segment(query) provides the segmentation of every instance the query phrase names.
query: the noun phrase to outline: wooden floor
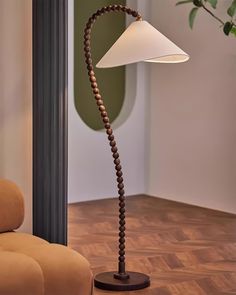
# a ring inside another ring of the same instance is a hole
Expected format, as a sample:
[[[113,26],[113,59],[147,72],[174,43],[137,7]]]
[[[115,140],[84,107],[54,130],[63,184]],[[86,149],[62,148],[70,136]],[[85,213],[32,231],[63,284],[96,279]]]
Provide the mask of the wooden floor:
[[[127,198],[127,238],[126,257],[128,270],[143,272],[151,276],[151,287],[147,289],[133,292],[126,292],[125,294],[139,295],[224,295],[236,294],[236,215],[224,213],[141,195]],[[109,199],[69,205],[69,245],[78,251],[88,259],[91,264],[94,273],[116,269],[117,235],[117,200]],[[111,292],[95,289],[95,295],[115,294]],[[118,292],[114,293],[118,295],[125,293]]]

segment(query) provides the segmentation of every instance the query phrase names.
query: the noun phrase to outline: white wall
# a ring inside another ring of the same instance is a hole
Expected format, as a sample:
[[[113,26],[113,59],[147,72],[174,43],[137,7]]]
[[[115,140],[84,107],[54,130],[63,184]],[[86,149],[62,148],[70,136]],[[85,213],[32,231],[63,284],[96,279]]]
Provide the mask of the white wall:
[[[32,212],[31,208],[32,202],[32,156],[31,149],[32,145],[31,130],[32,123],[31,119],[32,115],[31,104],[32,99],[31,88],[32,79],[31,62],[31,45],[32,23],[31,25],[32,11],[31,0],[0,0],[0,38],[1,42],[0,49],[0,96],[1,100],[0,107],[0,140],[1,144],[0,157],[0,178],[7,178],[18,184],[25,196],[26,211],[24,223],[21,230],[30,232],[32,227]]]
[[[81,120],[74,106],[73,67],[73,1],[69,0],[69,100],[69,173],[68,177],[69,181],[69,202],[75,202],[109,197],[113,197],[117,196],[115,175],[112,157],[105,133],[92,130]],[[115,124],[114,132],[117,140],[125,178],[126,192],[128,194],[142,193],[146,191],[145,170],[145,166],[147,162],[146,139],[146,116],[149,108],[146,99],[146,81],[148,76],[146,65],[142,64],[136,66],[131,66],[127,68],[128,75],[127,79],[129,86],[126,93],[125,104]],[[135,89],[137,92],[134,104],[130,111],[128,118],[125,111],[131,107],[127,107],[135,94]],[[140,1],[139,7],[142,12],[146,13],[146,5]],[[131,0],[131,6],[137,6],[136,1]],[[126,118],[122,124],[120,122],[123,115]]]
[[[196,21],[193,32],[189,29],[187,21],[191,5],[175,7],[175,0],[151,0],[151,22],[190,55],[191,59],[188,63],[176,65],[151,65],[151,126],[148,194],[184,202],[236,213],[236,99],[235,79],[236,75],[236,38],[226,38],[215,21],[203,12],[196,17]],[[220,11],[227,11],[224,7],[229,1],[220,1]]]

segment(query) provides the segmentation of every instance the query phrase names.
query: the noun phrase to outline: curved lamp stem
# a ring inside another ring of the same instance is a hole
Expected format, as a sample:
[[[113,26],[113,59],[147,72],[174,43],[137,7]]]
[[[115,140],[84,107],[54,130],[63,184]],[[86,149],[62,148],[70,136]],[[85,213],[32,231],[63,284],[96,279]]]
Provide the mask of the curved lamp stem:
[[[125,266],[125,195],[122,168],[118,151],[117,145],[110,122],[108,114],[100,93],[94,71],[94,68],[91,55],[91,48],[90,44],[91,34],[91,30],[95,22],[98,18],[104,14],[111,12],[123,12],[133,16],[137,21],[142,20],[141,15],[136,11],[129,8],[125,6],[119,5],[109,5],[111,6],[104,7],[98,10],[90,17],[86,25],[84,32],[84,49],[89,78],[96,102],[98,106],[108,137],[109,143],[111,147],[112,157],[113,155],[117,179],[117,183],[119,199],[119,241],[118,272],[113,273],[114,279],[119,280],[123,282],[129,280],[131,275],[136,273],[127,273]],[[127,289],[123,289],[120,286],[119,289],[108,286],[100,284],[102,283],[96,285],[96,277],[95,279],[95,286],[106,289],[115,290],[132,290],[131,288]],[[118,285],[122,284],[120,281]],[[138,289],[137,287],[132,289]],[[139,289],[144,287],[139,287]]]

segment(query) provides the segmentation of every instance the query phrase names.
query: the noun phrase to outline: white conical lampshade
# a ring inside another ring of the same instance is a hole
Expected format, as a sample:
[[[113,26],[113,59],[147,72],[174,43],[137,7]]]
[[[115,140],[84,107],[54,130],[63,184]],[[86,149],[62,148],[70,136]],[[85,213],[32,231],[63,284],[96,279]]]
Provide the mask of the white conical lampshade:
[[[162,34],[146,21],[136,21],[131,24],[114,44],[98,63],[97,66],[99,68],[106,68],[120,66],[138,62],[143,61],[149,62],[170,63],[178,63],[186,61],[189,59],[189,55],[187,54]]]

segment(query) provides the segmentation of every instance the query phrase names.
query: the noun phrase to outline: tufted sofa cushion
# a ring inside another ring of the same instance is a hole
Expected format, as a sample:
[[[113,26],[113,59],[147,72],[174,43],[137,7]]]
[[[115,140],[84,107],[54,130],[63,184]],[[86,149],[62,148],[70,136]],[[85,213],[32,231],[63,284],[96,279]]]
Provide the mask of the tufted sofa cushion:
[[[0,251],[0,295],[40,295],[44,294],[44,280],[42,271],[40,267],[36,261],[32,258],[26,255],[9,251]]]
[[[86,259],[76,252],[68,248],[61,245],[51,244],[37,237],[28,234],[10,232],[0,234],[0,295],[68,295],[91,295],[92,291],[92,274],[88,263]]]
[[[89,264],[86,259],[76,252],[64,246],[55,244],[51,244],[44,240],[30,234],[18,233],[11,231],[21,225],[24,215],[23,197],[16,185],[6,180],[0,180],[0,274],[0,295],[92,295],[92,275]]]
[[[22,223],[24,219],[24,203],[23,196],[21,192],[17,186],[15,184],[8,180],[2,179],[0,179],[0,233],[2,232],[11,231],[17,229]]]

